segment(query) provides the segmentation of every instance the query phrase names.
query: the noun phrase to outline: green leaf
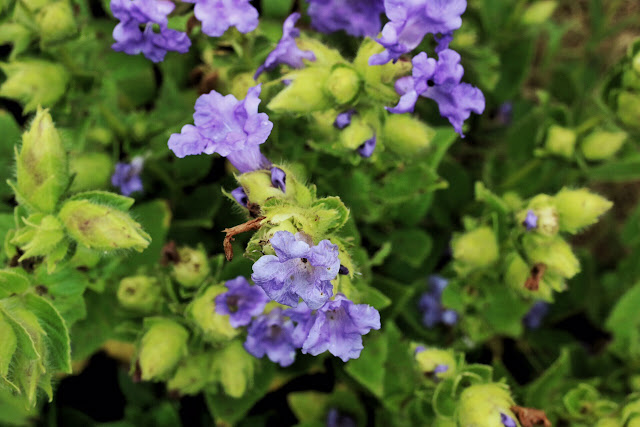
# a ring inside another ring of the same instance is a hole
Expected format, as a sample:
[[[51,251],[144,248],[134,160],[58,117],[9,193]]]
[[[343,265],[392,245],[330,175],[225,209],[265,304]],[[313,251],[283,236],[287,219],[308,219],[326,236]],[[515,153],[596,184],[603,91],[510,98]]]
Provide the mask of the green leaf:
[[[302,392],[290,393],[287,397],[288,404],[299,422],[310,422],[323,419],[327,410],[326,406],[328,401],[328,394],[312,391],[308,391],[306,392]]]
[[[634,156],[634,157],[611,161],[606,162],[587,171],[587,175],[591,181],[600,182],[619,182],[634,181],[640,179],[640,156]]]
[[[640,283],[637,283],[622,296],[612,310],[605,323],[605,328],[613,334],[614,338],[610,348],[613,352],[623,357],[629,357],[635,359],[640,353],[640,311],[637,310],[640,305]]]
[[[29,288],[30,284],[29,279],[22,274],[8,269],[0,270],[0,298],[4,298],[15,294],[19,294],[25,292]]]
[[[563,389],[568,388],[568,384],[567,380],[570,374],[570,362],[569,351],[566,349],[562,349],[560,356],[545,372],[532,383],[527,386],[524,398],[524,403],[527,407],[544,408],[550,408],[559,401],[564,393]]]
[[[371,332],[368,336],[364,338],[364,348],[359,358],[351,360],[346,364],[345,370],[356,380],[378,398],[382,398],[384,390],[385,363],[388,355],[388,338],[386,334],[379,332]]]
[[[138,267],[143,265],[148,266],[154,266],[160,261],[161,253],[163,248],[171,221],[171,211],[166,201],[162,200],[156,200],[137,206],[131,210],[132,216],[140,223],[142,227],[151,237],[151,243],[143,252],[132,255],[126,259],[130,265]]]
[[[126,212],[133,206],[135,199],[106,191],[95,190],[74,194],[69,200],[88,200],[94,203],[109,206],[117,209]]]
[[[6,320],[4,315],[0,312],[0,341],[2,344],[0,347],[0,377],[6,379],[9,372],[10,363],[17,348],[17,337],[10,323]]]
[[[394,249],[393,254],[409,265],[414,268],[419,268],[424,262],[430,253],[433,245],[431,237],[425,231],[417,229],[411,229],[395,230],[391,236],[391,242]]]

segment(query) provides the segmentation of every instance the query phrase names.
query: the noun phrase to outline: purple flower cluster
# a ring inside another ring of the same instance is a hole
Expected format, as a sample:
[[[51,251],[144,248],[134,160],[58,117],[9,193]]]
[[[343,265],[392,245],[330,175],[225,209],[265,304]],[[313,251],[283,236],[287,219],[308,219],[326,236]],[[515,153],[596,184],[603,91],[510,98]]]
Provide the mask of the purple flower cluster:
[[[383,28],[381,38],[376,41],[386,48],[383,52],[372,56],[369,61],[369,65],[383,65],[391,60],[395,61],[403,54],[410,52],[418,46],[426,34],[443,34],[448,41],[450,34],[461,26],[462,22],[461,16],[466,9],[467,4],[466,0],[384,0],[385,12],[390,21]]]
[[[229,315],[230,325],[235,328],[248,325],[251,321],[253,317],[260,315],[263,311],[269,299],[260,287],[250,285],[248,281],[241,275],[236,278],[228,281],[224,284],[229,290],[215,298],[216,311],[218,314]]]
[[[365,36],[374,37],[379,33],[381,26],[380,14],[384,12],[384,7],[383,0],[307,0],[309,4],[308,13],[311,18],[312,26],[317,30],[324,33],[330,33],[342,30],[355,37]]]
[[[222,36],[230,27],[234,26],[242,33],[247,33],[256,29],[258,25],[258,12],[254,7],[249,4],[249,0],[182,0],[189,3],[195,3],[194,12],[196,17],[202,24],[202,31],[209,36],[216,37]]]
[[[437,275],[431,275],[428,280],[430,287],[429,291],[423,294],[419,302],[419,307],[423,315],[423,324],[429,328],[433,328],[436,324],[441,323],[448,325],[453,325],[457,323],[458,318],[458,314],[453,310],[443,308],[441,301],[442,293],[448,284],[446,279]]]
[[[271,70],[280,64],[284,64],[294,68],[301,68],[304,66],[303,59],[311,61],[315,61],[315,56],[313,52],[300,50],[297,45],[295,39],[300,35],[300,31],[294,27],[300,17],[300,13],[293,13],[284,21],[283,28],[283,35],[276,47],[267,57],[264,64],[259,67],[254,76],[256,80],[262,72]]]
[[[232,94],[224,96],[215,91],[200,96],[195,105],[194,121],[195,125],[185,125],[182,129],[180,134],[172,134],[168,142],[169,148],[180,158],[190,155],[217,153],[225,157],[242,173],[260,169],[267,169],[271,167],[271,162],[261,153],[259,145],[265,142],[272,130],[273,124],[265,113],[258,113],[259,97],[261,90],[261,85],[249,89],[246,98],[239,102]]]
[[[124,163],[120,162],[116,164],[115,170],[111,178],[112,185],[119,188],[121,194],[128,196],[135,192],[142,192],[143,186],[140,176],[144,163],[144,158],[137,156],[132,159],[131,163]]]
[[[438,61],[429,57],[423,51],[412,59],[413,67],[412,76],[400,78],[396,83],[396,89],[401,96],[398,106],[387,109],[393,113],[403,113],[412,112],[419,96],[432,99],[438,104],[441,115],[449,119],[455,130],[462,136],[462,126],[473,110],[478,115],[484,111],[485,101],[483,93],[477,88],[466,83],[461,83],[461,79],[464,73],[464,69],[460,64],[460,55],[453,50],[445,49],[440,52]]]
[[[271,239],[271,244],[276,254],[262,256],[253,266],[252,280],[265,291],[268,296],[277,302],[294,307],[298,305],[299,298],[303,299],[311,309],[317,309],[323,306],[333,294],[333,288],[331,281],[337,276],[340,266],[338,255],[338,247],[326,239],[314,246],[308,236],[302,233],[293,234],[286,231],[277,231]]]
[[[113,37],[116,42],[111,47],[116,51],[121,51],[131,55],[142,53],[153,62],[161,62],[168,51],[176,51],[185,54],[189,49],[191,42],[186,33],[167,28],[168,20],[167,15],[172,12],[175,6],[171,1],[159,0],[111,0],[110,6],[113,14],[121,22],[113,29]]]

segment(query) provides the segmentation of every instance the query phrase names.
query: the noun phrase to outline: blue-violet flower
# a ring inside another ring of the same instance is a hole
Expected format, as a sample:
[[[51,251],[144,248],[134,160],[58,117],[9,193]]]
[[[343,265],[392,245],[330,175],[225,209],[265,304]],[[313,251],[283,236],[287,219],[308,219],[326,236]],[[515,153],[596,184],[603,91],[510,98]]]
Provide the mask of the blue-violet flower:
[[[132,159],[131,163],[126,163],[118,162],[116,165],[115,170],[111,178],[112,185],[119,188],[121,194],[128,196],[135,192],[140,192],[143,190],[143,186],[140,174],[143,168],[144,160],[141,156],[137,156]]]
[[[334,122],[334,127],[341,130],[345,128],[351,124],[351,118],[356,112],[355,110],[351,109],[349,110],[348,110],[338,114]]]
[[[543,301],[538,301],[533,304],[528,313],[524,316],[523,321],[524,324],[527,328],[532,330],[537,329],[540,327],[549,310],[549,304]]]
[[[528,231],[532,230],[537,228],[538,221],[538,217],[534,212],[533,210],[528,210],[525,218],[523,222],[523,224]]]
[[[363,157],[366,158],[370,158],[373,153],[375,149],[376,145],[376,136],[374,133],[373,137],[361,144],[357,149],[358,154]]]
[[[247,33],[256,29],[259,22],[258,18],[259,16],[258,12],[253,6],[249,4],[249,0],[183,0],[189,3],[195,3],[194,12],[195,16],[202,24],[202,31],[206,34],[213,37],[219,37],[223,35],[229,27],[234,26],[242,33]]]
[[[326,427],[356,427],[357,425],[355,420],[350,416],[339,411],[335,408],[332,408],[327,412]]]
[[[330,33],[342,30],[355,37],[365,36],[374,37],[379,33],[381,26],[380,14],[384,12],[384,7],[383,0],[307,0],[309,4],[308,13],[311,18],[312,26],[318,31],[325,33]]]
[[[458,314],[453,310],[443,308],[441,302],[442,292],[449,282],[444,278],[437,275],[431,275],[428,280],[430,287],[429,291],[423,294],[419,302],[419,307],[423,315],[423,323],[427,328],[432,328],[438,323],[443,323],[449,325],[454,325],[458,319]]]
[[[295,360],[296,348],[293,343],[292,334],[294,326],[291,320],[284,318],[281,308],[275,308],[268,313],[260,315],[253,320],[248,329],[248,335],[244,345],[246,351],[257,358],[261,358],[266,354],[271,361],[279,364],[284,367],[291,365]]]
[[[504,427],[517,427],[517,424],[515,420],[503,413],[500,413],[501,421]]]
[[[253,317],[260,315],[269,301],[269,299],[262,289],[257,286],[251,286],[247,280],[242,275],[232,280],[226,281],[225,286],[230,290],[219,295],[215,299],[216,312],[219,314],[228,315],[231,326],[235,328],[248,325]]]
[[[231,195],[241,206],[246,207],[248,206],[248,197],[243,187],[239,187],[231,191]]]
[[[271,181],[273,186],[280,189],[284,193],[286,193],[286,173],[281,169],[274,166],[271,170]]]
[[[296,307],[301,297],[311,310],[319,308],[333,295],[333,286],[331,282],[338,274],[340,264],[338,246],[325,239],[313,246],[310,238],[302,233],[293,234],[287,231],[277,231],[271,239],[271,244],[277,255],[264,255],[254,263],[253,268],[252,280],[264,290],[270,298],[282,304]]]

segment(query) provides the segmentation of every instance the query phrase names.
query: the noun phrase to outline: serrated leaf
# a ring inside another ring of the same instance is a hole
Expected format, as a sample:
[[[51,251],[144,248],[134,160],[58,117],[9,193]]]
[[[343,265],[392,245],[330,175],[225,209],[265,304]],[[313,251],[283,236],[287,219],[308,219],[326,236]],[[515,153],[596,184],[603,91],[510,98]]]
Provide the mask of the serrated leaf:
[[[29,279],[23,275],[15,271],[12,271],[8,269],[3,269],[5,270],[0,270],[0,298],[4,298],[10,296],[14,294],[19,294],[26,291],[30,285]]]

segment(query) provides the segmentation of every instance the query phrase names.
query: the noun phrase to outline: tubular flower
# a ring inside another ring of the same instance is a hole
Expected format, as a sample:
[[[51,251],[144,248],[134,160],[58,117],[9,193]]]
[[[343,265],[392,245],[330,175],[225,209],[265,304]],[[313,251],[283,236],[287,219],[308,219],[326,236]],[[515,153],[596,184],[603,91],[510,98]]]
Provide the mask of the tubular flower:
[[[249,0],[183,0],[189,3],[195,3],[194,12],[195,16],[202,24],[202,31],[206,34],[213,37],[221,37],[230,27],[234,26],[242,33],[248,33],[256,29],[258,25],[258,12],[254,7],[249,4]]]
[[[240,276],[232,280],[226,281],[225,286],[230,290],[217,296],[215,299],[216,312],[219,314],[225,314],[229,315],[229,323],[235,328],[248,325],[251,321],[252,317],[260,315],[263,311],[269,299],[260,287],[250,285],[244,277]]]
[[[248,329],[248,335],[244,345],[245,350],[257,358],[261,358],[266,354],[271,361],[279,364],[283,367],[291,365],[295,359],[296,348],[293,342],[292,334],[294,326],[292,322],[284,317],[280,308],[276,308],[266,314],[261,315],[254,319]]]

